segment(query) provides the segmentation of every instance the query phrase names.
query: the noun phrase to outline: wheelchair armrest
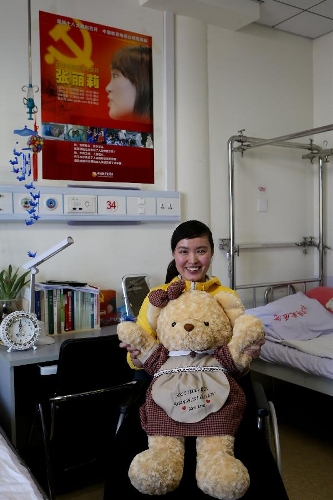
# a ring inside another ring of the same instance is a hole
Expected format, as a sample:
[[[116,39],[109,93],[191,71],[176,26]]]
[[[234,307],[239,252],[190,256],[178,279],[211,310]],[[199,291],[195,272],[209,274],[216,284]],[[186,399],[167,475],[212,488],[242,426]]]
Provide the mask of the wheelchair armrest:
[[[119,416],[115,434],[116,436],[125,418],[133,408],[138,408],[143,403],[148,385],[149,385],[149,381],[145,379],[137,379],[134,384],[133,388],[124,399],[120,402],[119,407]]]
[[[282,464],[279,433],[277,418],[274,405],[271,401],[268,401],[262,384],[258,382],[252,382],[257,408],[257,425],[259,430],[264,432],[268,443],[277,463],[278,469],[282,476]]]
[[[263,417],[267,417],[269,414],[269,405],[263,386],[258,382],[253,382],[253,388],[256,402],[257,410],[257,416],[263,418]]]
[[[119,404],[119,410],[121,414],[127,414],[129,410],[136,406],[140,406],[143,401],[148,385],[147,380],[137,380],[133,387],[133,388]]]

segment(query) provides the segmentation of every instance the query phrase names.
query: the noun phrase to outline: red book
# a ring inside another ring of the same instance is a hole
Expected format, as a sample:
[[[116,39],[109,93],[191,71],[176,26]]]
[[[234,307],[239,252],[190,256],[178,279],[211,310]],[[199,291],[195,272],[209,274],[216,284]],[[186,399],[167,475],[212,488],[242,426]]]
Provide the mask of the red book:
[[[71,331],[73,330],[72,311],[72,295],[73,291],[71,290],[64,290],[65,294],[64,295],[65,301],[64,299],[65,305],[65,331]]]

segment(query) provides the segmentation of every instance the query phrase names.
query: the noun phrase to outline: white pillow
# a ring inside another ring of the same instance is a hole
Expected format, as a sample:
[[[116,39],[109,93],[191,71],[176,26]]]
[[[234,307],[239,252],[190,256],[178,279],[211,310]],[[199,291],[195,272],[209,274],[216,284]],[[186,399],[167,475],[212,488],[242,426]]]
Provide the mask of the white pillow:
[[[301,340],[308,340],[319,336],[324,333],[333,333],[333,318],[331,313],[315,299],[311,299],[301,292],[287,296],[263,306],[247,309],[246,313],[254,315],[260,318],[264,326],[266,334],[271,336],[278,340],[288,339]]]
[[[333,312],[333,298],[332,298],[326,303],[325,307],[332,312]]]

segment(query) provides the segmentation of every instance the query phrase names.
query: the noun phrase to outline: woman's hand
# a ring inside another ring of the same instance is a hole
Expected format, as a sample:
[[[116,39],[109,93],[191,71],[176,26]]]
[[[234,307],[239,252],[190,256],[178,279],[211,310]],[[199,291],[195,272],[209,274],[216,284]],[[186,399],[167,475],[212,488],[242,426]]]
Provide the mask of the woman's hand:
[[[254,359],[258,358],[259,357],[261,352],[261,348],[265,343],[265,339],[262,339],[257,342],[246,348],[243,352]]]
[[[133,365],[137,367],[138,368],[142,368],[143,364],[137,357],[141,354],[141,351],[133,347],[129,344],[127,344],[123,342],[122,342],[118,345],[122,348],[126,348],[130,355]]]

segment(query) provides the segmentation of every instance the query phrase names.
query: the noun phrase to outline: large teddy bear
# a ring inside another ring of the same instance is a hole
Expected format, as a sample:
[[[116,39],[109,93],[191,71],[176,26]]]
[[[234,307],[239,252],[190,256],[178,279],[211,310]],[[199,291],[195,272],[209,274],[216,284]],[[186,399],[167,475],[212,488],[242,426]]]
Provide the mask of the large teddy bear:
[[[136,455],[129,466],[129,477],[132,485],[144,495],[163,495],[178,487],[183,474],[186,436],[196,436],[196,479],[198,487],[205,493],[220,500],[235,500],[241,498],[249,487],[249,474],[243,463],[234,457],[234,437],[242,418],[246,403],[245,396],[236,380],[249,366],[252,358],[242,351],[264,337],[263,325],[258,318],[244,313],[244,308],[238,297],[230,292],[220,292],[213,296],[203,291],[184,291],[185,282],[179,281],[171,284],[167,290],[158,289],[150,292],[147,316],[149,323],[158,336],[156,340],[136,323],[128,321],[118,324],[117,331],[119,339],[141,350],[140,359],[146,372],[154,376],[147,392],[145,402],[140,409],[141,424],[148,436],[148,449]]]

